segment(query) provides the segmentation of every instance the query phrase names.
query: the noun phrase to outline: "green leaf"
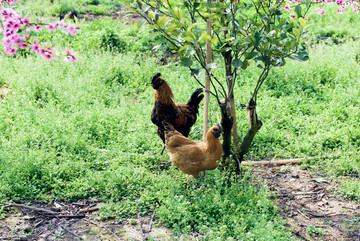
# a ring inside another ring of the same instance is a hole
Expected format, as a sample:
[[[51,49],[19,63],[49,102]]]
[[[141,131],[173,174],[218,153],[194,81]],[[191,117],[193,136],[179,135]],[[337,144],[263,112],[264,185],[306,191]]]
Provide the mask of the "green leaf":
[[[306,26],[307,21],[303,18],[302,17],[298,18],[298,22],[299,22],[301,27],[303,28],[307,27]]]
[[[295,7],[295,11],[298,17],[301,17],[303,15],[301,13],[302,9],[300,5],[298,5]]]
[[[303,51],[299,52],[297,56],[290,56],[291,59],[294,59],[300,61],[307,61],[309,58],[309,54],[307,52]]]
[[[271,20],[268,16],[264,15],[260,15],[260,18],[265,21],[270,22]]]
[[[151,9],[148,13],[150,17],[154,20],[155,18],[155,14]]]
[[[255,37],[255,41],[254,45],[257,46],[260,44],[261,34],[258,32],[256,32],[254,36]]]
[[[185,66],[186,67],[190,67],[192,65],[193,61],[191,57],[187,58],[182,58],[181,61],[181,65]]]
[[[298,53],[298,56],[299,60],[303,61],[307,61],[309,59],[309,55],[308,52],[304,51],[302,51]]]
[[[252,59],[258,55],[258,53],[256,52],[249,52],[251,53],[247,53],[245,57],[245,59]]]
[[[200,73],[200,69],[194,69],[190,68],[192,77],[193,75],[198,76]]]
[[[156,8],[157,7],[157,3],[155,1],[151,1],[149,4],[151,7]]]
[[[178,20],[182,19],[183,15],[183,13],[181,9],[182,8],[175,8],[175,12],[174,12],[177,19],[180,19]]]
[[[136,22],[132,25],[136,28],[141,28],[142,25],[143,27],[143,25],[146,21],[145,20],[141,20],[141,21]]]
[[[201,36],[201,38],[204,38],[210,41],[212,40],[210,35],[208,35],[205,31]]]
[[[142,10],[145,14],[150,8],[150,6],[149,5],[144,5],[142,8]]]
[[[195,23],[191,25],[187,28],[188,29],[185,31],[189,32],[187,31],[192,31],[190,30],[198,25],[198,23]]]
[[[166,19],[167,19],[166,16],[161,16],[163,17],[158,18],[157,23],[160,27],[163,27]]]
[[[246,60],[244,60],[241,67],[243,70],[246,70],[249,65],[249,62]]]
[[[152,49],[156,51],[157,50],[161,47],[162,44],[157,44],[159,45],[155,45]]]
[[[233,67],[236,69],[237,69],[242,66],[243,62],[239,59],[237,58],[233,60],[232,63]]]
[[[189,48],[191,47],[189,45],[185,45],[181,47],[180,47],[178,52],[183,55],[184,55],[183,52],[184,52]]]
[[[184,40],[191,43],[195,40],[194,39],[188,36],[183,38],[185,39]]]

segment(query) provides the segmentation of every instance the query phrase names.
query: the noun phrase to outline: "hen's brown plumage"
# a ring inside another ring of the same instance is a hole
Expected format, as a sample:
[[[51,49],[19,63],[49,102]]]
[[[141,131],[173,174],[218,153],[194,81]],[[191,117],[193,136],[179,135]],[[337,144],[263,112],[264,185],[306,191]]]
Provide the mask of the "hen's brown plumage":
[[[170,159],[173,164],[181,171],[187,174],[191,175],[195,177],[200,172],[206,170],[212,170],[216,168],[221,160],[222,152],[222,146],[218,138],[222,132],[220,126],[217,126],[210,128],[206,135],[206,142],[198,141],[193,141],[185,137],[180,133],[174,129],[172,125],[168,123],[164,123],[165,131],[165,146],[167,150],[170,154]]]
[[[157,126],[157,133],[165,144],[163,121],[170,123],[173,127],[183,135],[187,137],[189,135],[191,127],[193,126],[196,121],[197,117],[199,104],[204,96],[201,88],[197,89],[191,96],[189,100],[186,104],[176,103],[174,101],[174,95],[170,87],[164,79],[160,78],[161,74],[157,73],[153,78],[151,82],[153,88],[156,90],[154,96],[155,103],[152,111],[151,118],[152,122]]]

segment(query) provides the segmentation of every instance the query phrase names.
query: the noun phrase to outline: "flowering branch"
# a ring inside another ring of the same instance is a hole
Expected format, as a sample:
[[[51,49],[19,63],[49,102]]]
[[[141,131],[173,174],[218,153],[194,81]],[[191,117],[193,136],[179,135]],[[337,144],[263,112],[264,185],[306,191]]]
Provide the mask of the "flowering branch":
[[[311,0],[310,4],[311,3],[315,3],[320,5],[317,10],[316,13],[322,15],[324,15],[326,11],[323,7],[328,4],[334,4],[334,2],[340,8],[336,11],[339,15],[344,13],[347,6],[351,6],[352,11],[356,13],[360,11],[359,6],[359,0],[350,1],[340,0]],[[286,0],[287,3],[284,5],[283,9],[287,11],[291,11],[293,6],[301,4],[301,0]],[[301,17],[302,16],[298,16],[294,13],[290,13],[290,18],[293,19],[297,17]],[[304,19],[307,19],[307,16],[305,16]]]
[[[49,60],[57,58],[60,54],[56,52],[54,48],[50,45],[46,43],[42,44],[39,43],[39,40],[30,36],[31,31],[39,32],[44,27],[50,32],[60,30],[66,34],[76,35],[77,31],[76,25],[71,23],[66,23],[62,20],[55,23],[43,24],[45,23],[31,23],[29,18],[17,14],[13,9],[9,8],[2,7],[2,9],[0,12],[0,24],[2,27],[0,31],[4,34],[2,40],[4,47],[4,49],[10,56],[16,54],[18,49],[28,49],[44,58]],[[67,48],[65,56],[65,61],[73,62],[77,61],[77,59],[72,51]],[[20,0],[0,0],[0,5],[9,4],[19,1]],[[30,34],[22,34],[25,32],[30,32]]]

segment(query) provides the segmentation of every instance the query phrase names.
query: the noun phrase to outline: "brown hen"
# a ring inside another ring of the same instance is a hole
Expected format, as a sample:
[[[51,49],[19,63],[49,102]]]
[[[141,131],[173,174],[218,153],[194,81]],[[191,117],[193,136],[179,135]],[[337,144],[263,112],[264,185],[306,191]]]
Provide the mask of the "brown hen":
[[[173,164],[181,171],[185,173],[193,176],[197,176],[199,172],[207,170],[211,170],[216,169],[221,160],[222,152],[222,146],[218,138],[222,132],[222,128],[218,125],[213,127],[209,129],[206,135],[206,142],[200,141],[194,141],[189,139],[185,137],[180,133],[174,129],[172,125],[164,122],[165,132],[165,145],[166,149],[170,154],[170,159]]]

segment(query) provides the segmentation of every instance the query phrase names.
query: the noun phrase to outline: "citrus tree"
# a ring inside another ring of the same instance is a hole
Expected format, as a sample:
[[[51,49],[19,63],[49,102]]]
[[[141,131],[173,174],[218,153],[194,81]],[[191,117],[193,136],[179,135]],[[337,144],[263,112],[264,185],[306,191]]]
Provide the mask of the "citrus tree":
[[[221,124],[224,130],[223,141],[223,155],[225,161],[232,155],[237,162],[226,161],[225,165],[238,164],[242,161],[262,123],[257,116],[256,107],[259,90],[263,84],[272,68],[285,65],[287,57],[303,61],[308,59],[308,54],[301,44],[302,37],[306,29],[307,21],[304,17],[311,6],[312,2],[306,1],[302,8],[300,4],[294,7],[298,17],[292,20],[289,14],[284,14],[284,8],[287,2],[278,0],[274,1],[269,0],[237,1],[232,0],[212,1],[184,0],[158,0],[154,1],[140,0],[122,0],[131,12],[143,16],[143,21],[136,23],[138,27],[147,22],[154,32],[162,37],[158,42],[159,46],[166,44],[170,46],[171,50],[178,53],[182,65],[188,67],[193,77],[203,86],[198,77],[204,74],[209,74],[211,86],[210,94],[215,97],[221,112]],[[254,85],[253,93],[248,102],[247,107],[249,128],[241,143],[233,143],[238,147],[232,150],[232,132],[237,135],[236,124],[233,129],[233,124],[236,119],[234,99],[238,93],[234,93],[234,86],[239,76],[247,69],[250,64],[255,64],[262,70],[257,79],[253,81]],[[213,60],[212,64],[206,64],[206,44],[208,40],[212,43]],[[211,21],[211,34],[207,33],[206,25],[207,21]],[[214,71],[213,69],[222,67],[222,71]]]

